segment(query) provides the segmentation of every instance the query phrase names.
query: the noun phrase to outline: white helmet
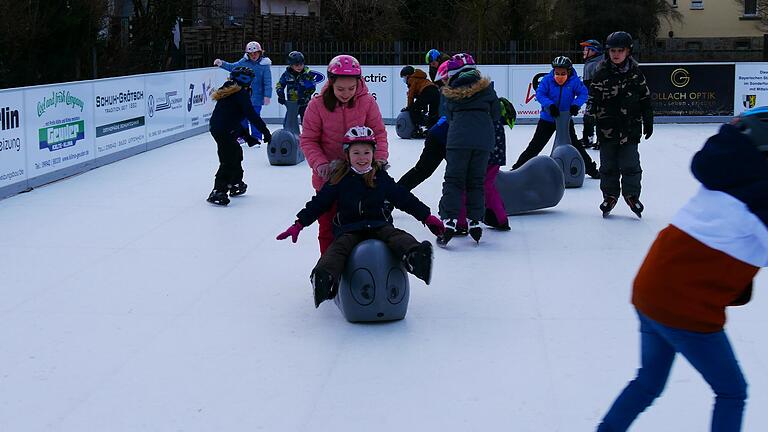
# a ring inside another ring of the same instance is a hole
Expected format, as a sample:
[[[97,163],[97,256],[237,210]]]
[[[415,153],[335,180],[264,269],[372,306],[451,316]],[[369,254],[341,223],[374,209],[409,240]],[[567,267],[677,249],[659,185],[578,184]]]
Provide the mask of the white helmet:
[[[263,51],[261,46],[258,42],[254,41],[250,41],[246,46],[246,53],[261,52]]]

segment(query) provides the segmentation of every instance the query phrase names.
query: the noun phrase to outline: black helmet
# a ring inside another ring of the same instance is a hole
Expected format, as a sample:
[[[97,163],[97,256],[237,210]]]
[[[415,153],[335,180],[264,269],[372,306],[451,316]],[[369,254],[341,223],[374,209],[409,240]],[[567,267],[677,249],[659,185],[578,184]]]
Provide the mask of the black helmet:
[[[297,51],[293,51],[289,53],[288,58],[288,64],[292,66],[295,65],[300,64],[304,64],[305,60],[304,56],[301,52]]]
[[[618,31],[610,34],[606,40],[606,44],[605,45],[606,49],[615,48],[627,48],[631,50],[633,47],[633,40],[632,36],[628,33],[623,31]]]
[[[572,62],[568,57],[564,56],[558,56],[551,62],[551,66],[554,68],[564,68],[570,72],[572,70],[573,66]]]
[[[732,123],[743,133],[748,136],[760,152],[768,152],[768,106],[763,106],[748,110],[733,119]]]
[[[406,66],[402,68],[400,72],[400,77],[403,77],[412,75],[415,71],[415,69],[411,66]]]
[[[250,86],[254,78],[255,78],[255,74],[252,69],[244,66],[239,66],[232,70],[230,74],[230,79],[238,84],[242,87],[246,87]]]

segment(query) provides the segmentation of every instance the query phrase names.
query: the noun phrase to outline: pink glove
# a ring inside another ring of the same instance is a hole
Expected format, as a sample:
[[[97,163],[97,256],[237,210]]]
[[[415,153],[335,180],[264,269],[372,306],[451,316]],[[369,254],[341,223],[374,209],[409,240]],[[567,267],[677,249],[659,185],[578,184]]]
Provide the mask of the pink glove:
[[[331,169],[330,165],[329,163],[325,163],[316,167],[315,170],[319,176],[325,180],[326,180],[330,177]]]
[[[439,236],[443,235],[445,228],[441,220],[434,215],[430,215],[425,219],[424,223],[427,227],[434,235]]]
[[[304,227],[297,221],[285,231],[279,234],[276,238],[278,240],[283,240],[290,236],[293,243],[296,243],[300,232]]]

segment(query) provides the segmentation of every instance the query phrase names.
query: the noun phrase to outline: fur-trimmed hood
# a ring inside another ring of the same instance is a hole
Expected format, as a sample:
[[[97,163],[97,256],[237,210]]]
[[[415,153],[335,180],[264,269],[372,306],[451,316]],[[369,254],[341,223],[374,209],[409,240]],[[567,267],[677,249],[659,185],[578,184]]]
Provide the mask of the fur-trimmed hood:
[[[217,101],[221,99],[225,98],[240,91],[242,88],[241,86],[232,81],[227,81],[224,85],[212,93],[211,98]]]
[[[446,98],[457,100],[469,98],[491,86],[491,79],[488,77],[483,77],[471,85],[457,87],[445,86],[441,89]]]

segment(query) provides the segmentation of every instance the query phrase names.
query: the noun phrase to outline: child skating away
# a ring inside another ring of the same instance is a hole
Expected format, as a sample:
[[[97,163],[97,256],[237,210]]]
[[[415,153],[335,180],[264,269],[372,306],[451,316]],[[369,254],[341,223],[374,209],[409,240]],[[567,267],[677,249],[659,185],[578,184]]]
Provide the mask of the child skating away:
[[[237,138],[244,137],[249,146],[257,145],[259,140],[249,135],[247,130],[242,125],[243,120],[247,120],[259,130],[268,144],[271,140],[271,134],[264,122],[251,105],[250,86],[254,78],[254,74],[252,70],[246,67],[237,67],[231,72],[229,80],[221,87],[213,93],[212,98],[216,103],[210,121],[210,132],[217,144],[217,151],[220,165],[216,173],[214,187],[207,200],[213,204],[225,206],[230,203],[229,196],[239,196],[246,192],[247,185],[243,181],[243,170],[242,166],[243,152]]]
[[[573,116],[577,115],[581,106],[587,101],[588,91],[574,69],[571,60],[564,56],[558,56],[552,62],[552,71],[542,79],[536,91],[536,98],[541,105],[540,117],[533,138],[514,164],[511,169],[519,168],[531,159],[539,154],[556,131],[555,118],[559,117],[561,112],[568,112]],[[600,178],[597,166],[583,147],[576,135],[573,120],[569,124],[569,133],[572,145],[577,149],[585,164],[585,173],[593,178]]]
[[[603,46],[598,40],[590,39],[580,43],[580,45],[583,49],[583,53],[584,64],[582,80],[586,88],[589,89],[598,65],[603,56]],[[589,114],[589,107],[586,107],[583,122],[583,131],[582,146],[586,148],[593,148],[599,151],[599,142],[594,141],[595,128],[594,123],[594,119]]]
[[[288,66],[281,76],[275,88],[279,104],[285,105],[286,101],[293,101],[297,102],[300,119],[303,123],[304,113],[309,102],[316,90],[316,83],[322,79],[321,75],[305,66],[305,62],[304,55],[298,51],[292,51],[288,56]]]
[[[438,239],[438,244],[446,245],[456,233],[457,222],[463,203],[463,196],[466,192],[466,206],[470,235],[477,243],[483,234],[480,224],[484,214],[484,180],[490,154],[495,142],[495,130],[494,123],[500,119],[500,107],[497,95],[489,78],[481,76],[471,55],[463,53],[453,56],[448,62],[448,83],[442,90],[446,100],[446,114],[449,125],[446,144],[446,167],[440,204],[440,214],[446,227],[444,235]]]
[[[747,385],[724,328],[727,307],[746,304],[751,298],[753,279],[760,268],[768,265],[768,107],[761,107],[743,113],[731,124],[723,125],[692,158],[691,171],[702,186],[672,219],[671,224],[661,231],[649,251],[634,281],[632,300],[640,321],[641,364],[635,379],[630,382],[616,400],[598,427],[599,432],[625,432],[637,417],[662,393],[677,352],[685,357],[716,393],[710,430],[714,432],[739,432],[741,428]]]
[[[638,147],[642,134],[648,140],[653,132],[653,113],[650,94],[645,78],[638,65],[631,55],[633,43],[631,35],[622,31],[610,34],[606,41],[606,58],[599,63],[590,87],[587,105],[590,115],[595,119],[597,136],[600,146],[600,185],[604,200],[599,206],[604,218],[608,216],[622,194],[626,202],[635,214],[640,218],[644,207],[640,200],[642,172]]]
[[[432,244],[427,241],[419,242],[408,233],[393,226],[390,212],[385,210],[385,201],[410,214],[423,223],[436,235],[443,234],[443,223],[435,216],[431,215],[428,207],[412,194],[396,184],[377,162],[373,162],[376,145],[374,131],[366,126],[355,126],[347,132],[343,146],[346,159],[333,170],[330,179],[297,215],[297,222],[276,237],[280,241],[290,236],[295,244],[301,230],[315,221],[336,203],[336,213],[333,219],[335,238],[329,247],[322,255],[310,276],[313,287],[315,307],[325,300],[335,297],[340,277],[343,272],[347,259],[355,246],[366,239],[378,239],[386,243],[397,256],[401,257],[407,270],[428,284],[431,278],[432,258]]]

